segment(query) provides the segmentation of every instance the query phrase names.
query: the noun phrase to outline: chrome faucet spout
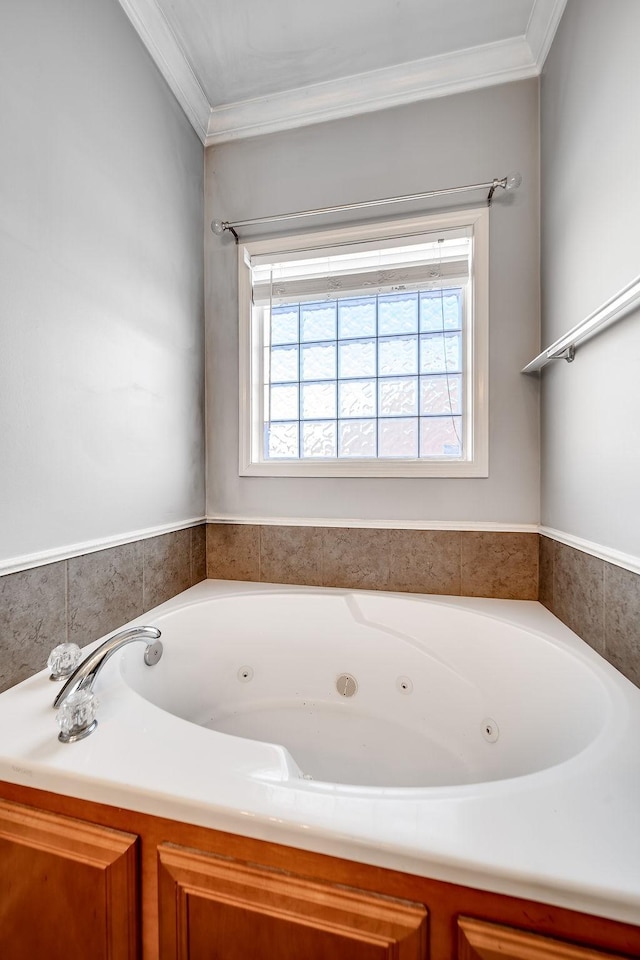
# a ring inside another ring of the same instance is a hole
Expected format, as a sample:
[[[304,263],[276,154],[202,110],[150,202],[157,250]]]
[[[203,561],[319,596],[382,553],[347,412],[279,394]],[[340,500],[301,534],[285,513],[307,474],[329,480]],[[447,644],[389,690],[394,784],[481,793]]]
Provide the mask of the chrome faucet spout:
[[[97,677],[105,663],[114,653],[127,644],[139,640],[148,642],[144,655],[145,663],[150,666],[156,664],[162,656],[162,644],[160,640],[161,633],[159,629],[151,626],[128,627],[108,639],[87,656],[78,666],[66,682],[56,697],[53,703],[54,708],[58,708],[70,695],[80,690],[92,690]]]

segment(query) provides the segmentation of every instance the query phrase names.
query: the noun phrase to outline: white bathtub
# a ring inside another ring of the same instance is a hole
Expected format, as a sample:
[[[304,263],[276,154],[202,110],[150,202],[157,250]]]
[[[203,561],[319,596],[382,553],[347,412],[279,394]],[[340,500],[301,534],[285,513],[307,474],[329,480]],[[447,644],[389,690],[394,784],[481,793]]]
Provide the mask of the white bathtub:
[[[537,603],[430,597],[206,581],[137,620],[161,628],[165,655],[154,668],[144,666],[141,645],[133,643],[114,656],[98,678],[99,724],[94,734],[77,744],[59,744],[51,705],[56,689],[44,672],[0,696],[0,778],[228,831],[638,923],[640,919],[640,692]]]
[[[614,705],[596,665],[528,630],[462,606],[389,595],[333,591],[281,592],[225,597],[156,616],[153,623],[161,629],[166,654],[154,670],[145,666],[139,649],[127,648],[120,665],[126,683],[150,702],[179,717],[217,732],[279,745],[286,749],[286,778],[382,788],[426,788],[481,783],[525,775],[563,763],[590,746],[602,732]],[[501,610],[495,603],[487,612]]]

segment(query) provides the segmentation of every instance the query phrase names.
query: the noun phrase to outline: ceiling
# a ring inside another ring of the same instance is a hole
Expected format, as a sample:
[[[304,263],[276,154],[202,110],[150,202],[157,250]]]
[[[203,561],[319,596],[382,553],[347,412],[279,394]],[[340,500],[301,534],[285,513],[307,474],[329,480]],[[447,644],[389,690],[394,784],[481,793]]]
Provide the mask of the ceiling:
[[[565,7],[567,0],[322,0],[321,4],[307,0],[119,0],[205,145],[261,134],[538,75]]]

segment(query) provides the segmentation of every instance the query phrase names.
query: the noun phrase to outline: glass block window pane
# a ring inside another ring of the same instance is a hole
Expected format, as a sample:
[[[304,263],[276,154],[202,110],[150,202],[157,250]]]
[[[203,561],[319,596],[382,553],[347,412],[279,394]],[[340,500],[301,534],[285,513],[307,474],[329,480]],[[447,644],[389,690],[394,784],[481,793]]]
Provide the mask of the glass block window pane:
[[[353,340],[339,343],[339,379],[376,376],[376,340]]]
[[[271,317],[271,334],[270,338],[272,344],[286,344],[298,342],[298,305],[289,306],[274,307]]]
[[[462,377],[456,374],[447,376],[436,376],[422,377],[420,384],[420,415],[430,415],[456,413],[461,413],[462,393]]]
[[[309,419],[336,418],[336,381],[315,383],[305,383],[301,385],[302,400],[301,418],[305,420]]]
[[[275,421],[284,420],[297,420],[298,416],[298,384],[286,385],[275,385],[271,387],[270,404],[270,418]]]
[[[270,352],[270,379],[272,383],[292,381],[298,381],[298,345],[293,346],[285,346],[273,347]]]
[[[378,376],[410,375],[418,373],[418,337],[391,337],[379,340],[378,357]]]
[[[431,373],[460,372],[462,360],[462,333],[448,333],[444,335],[437,334],[421,337],[420,344],[420,372],[424,374]]]
[[[337,454],[337,448],[336,439],[337,433],[335,421],[326,421],[318,422],[306,421],[301,424],[302,434],[302,456],[313,458],[335,458]]]
[[[396,418],[392,419],[379,419],[378,424],[378,455],[393,458],[416,458],[418,454],[418,418]]]
[[[387,335],[409,333],[415,333],[418,329],[418,292],[388,295],[379,297],[379,322],[378,331],[379,335]]]
[[[376,420],[370,419],[368,420],[352,420],[339,422],[339,446],[338,453],[339,457],[376,457]]]
[[[420,418],[420,438],[421,456],[442,457],[460,457],[462,453],[462,417],[447,417]]]
[[[267,425],[265,443],[265,455],[272,459],[285,458],[287,459],[297,458],[299,453],[298,446],[298,434],[299,426],[296,421],[295,423],[272,423]]]
[[[306,344],[301,346],[301,380],[323,380],[336,379],[336,347],[335,343],[322,343]]]
[[[416,376],[407,378],[390,378],[379,381],[379,416],[397,416],[418,415],[418,380]]]
[[[463,396],[462,353],[462,289],[400,292],[347,297],[339,299],[264,308],[264,454],[267,459],[393,458],[398,459],[461,457]]]
[[[373,378],[368,380],[344,380],[339,382],[339,415],[344,418],[355,417],[368,417],[376,415],[376,382]]]
[[[364,297],[366,298],[349,299],[338,302],[338,336],[340,340],[375,336],[377,331],[377,301],[375,297]]]
[[[336,319],[337,305],[335,301],[300,305],[301,341],[305,342],[331,340],[336,340]]]
[[[456,290],[428,291],[420,294],[420,330],[427,332],[442,330],[462,329],[462,313],[461,290]]]

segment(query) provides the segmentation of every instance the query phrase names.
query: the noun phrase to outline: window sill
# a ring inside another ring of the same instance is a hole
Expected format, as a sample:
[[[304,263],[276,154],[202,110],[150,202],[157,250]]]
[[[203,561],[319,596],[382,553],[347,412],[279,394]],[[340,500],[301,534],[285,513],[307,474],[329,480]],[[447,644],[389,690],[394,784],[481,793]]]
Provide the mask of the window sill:
[[[413,460],[390,460],[384,461],[359,459],[350,461],[281,461],[240,464],[239,476],[273,477],[346,478],[478,478],[488,477],[488,462],[484,461],[436,461],[420,462]]]

